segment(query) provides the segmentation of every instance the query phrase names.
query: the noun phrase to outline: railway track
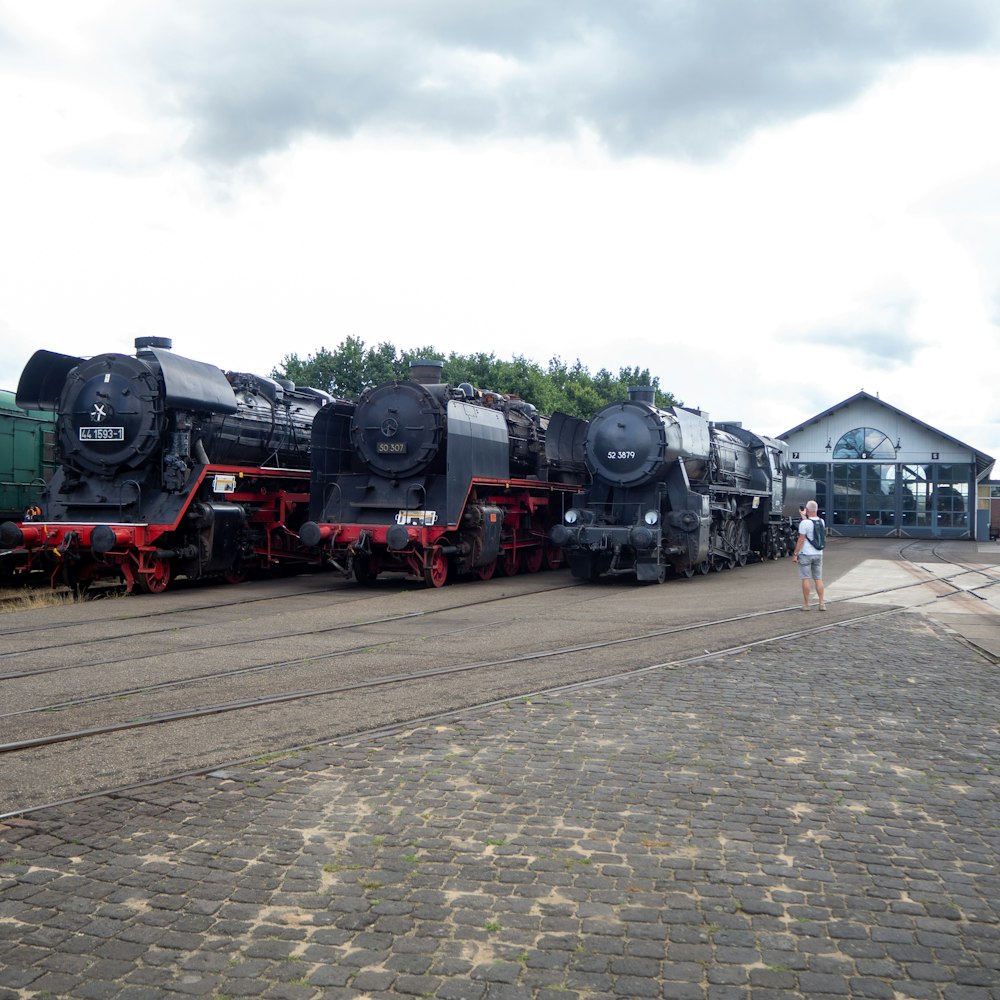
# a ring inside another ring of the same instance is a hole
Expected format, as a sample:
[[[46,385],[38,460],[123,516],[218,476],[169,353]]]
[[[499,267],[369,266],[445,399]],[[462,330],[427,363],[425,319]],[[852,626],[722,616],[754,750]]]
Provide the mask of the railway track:
[[[549,593],[576,587],[575,582],[556,585],[512,594],[469,595],[471,599],[459,599],[445,607],[431,610],[415,610],[332,625],[324,628],[308,627],[274,631],[261,636],[223,641],[213,638],[202,643],[184,647],[185,652],[192,655],[229,647],[250,646],[261,641],[276,642],[410,620],[451,610],[480,607],[533,595],[541,590]],[[56,651],[68,648],[79,649],[81,645],[100,646],[135,637],[136,632],[127,631],[117,634],[83,639],[71,637],[62,642],[38,645],[0,653],[0,662],[14,660],[25,655]],[[107,665],[107,658],[73,663],[0,671],[0,681]],[[169,621],[162,626],[144,629],[141,634],[144,638],[176,634],[183,631],[210,630],[215,624],[195,621],[179,624]],[[366,591],[355,591],[340,607],[349,607],[351,603],[363,603]],[[163,653],[155,651],[132,657],[133,662],[148,658],[159,658]],[[111,618],[111,623],[133,623],[146,617]],[[185,614],[192,609],[161,613],[173,616]],[[228,604],[211,607],[230,609],[241,605]],[[319,607],[328,608],[330,598],[325,598]],[[90,623],[73,623],[82,628]],[[59,628],[70,628],[69,623]]]
[[[781,608],[647,631],[634,635],[598,642],[579,644],[561,648],[404,675],[396,675],[360,684],[283,694],[273,698],[243,699],[223,704],[192,709],[192,717],[319,695],[344,692],[387,683],[438,676],[480,668],[485,668],[649,641],[785,613],[791,609]],[[373,647],[371,641],[342,649],[320,658],[314,656],[283,659],[236,669],[199,674],[179,679],[132,687],[12,712],[0,713],[0,723],[29,715],[50,715],[76,707],[124,700],[187,686],[195,682],[221,681],[252,674],[352,655]],[[114,731],[153,724],[183,715],[171,712],[117,724],[104,730],[89,730],[84,732]],[[418,618],[427,612],[415,613],[350,625],[334,626],[326,632]],[[30,746],[65,741],[60,737],[44,737],[39,740],[0,744],[0,754]],[[478,625],[422,635],[420,639],[438,638],[497,625],[497,620]],[[820,631],[831,625],[823,625],[810,629],[783,633],[776,638],[788,638]],[[411,636],[380,643],[381,648],[413,641]],[[0,681],[10,678],[32,676],[35,672],[0,676]],[[870,615],[860,615],[848,622],[863,620]],[[94,665],[86,664],[70,668],[50,668],[65,670]],[[66,741],[76,735],[67,733]]]
[[[37,737],[0,744],[0,758],[6,759],[53,747],[63,747],[137,730],[297,702],[367,694],[377,688],[395,688],[522,665],[547,660],[597,653],[628,644],[646,643],[687,632],[710,629],[772,615],[795,616],[796,609],[790,608],[733,616],[680,627],[655,630],[621,638],[541,650],[497,659],[466,662],[319,688],[285,691],[277,694],[181,708],[84,729],[53,732]],[[620,677],[658,669],[679,668],[734,654],[763,643],[786,642],[833,629],[851,626],[872,618],[897,613],[898,609],[877,609],[812,626],[785,629],[767,637],[661,661],[648,662],[584,680],[522,692],[515,697],[528,698],[544,693],[548,695]],[[107,794],[185,774],[195,774],[235,766],[252,758],[239,758],[158,777],[148,782],[131,783],[91,794]],[[431,723],[454,714],[454,709],[399,721],[393,728]],[[339,733],[333,738],[356,737],[387,729],[383,725],[376,730],[360,728]],[[329,739],[280,748],[279,753],[294,753]],[[0,820],[33,810],[21,808],[0,814]],[[45,713],[63,706],[45,706],[32,711]],[[481,708],[494,702],[487,701],[467,706]],[[32,808],[39,809],[55,803],[44,803]]]
[[[349,588],[353,601],[296,601],[317,592],[287,594],[268,600],[269,613],[294,616],[290,626],[248,636],[210,637],[192,646],[131,656],[133,669],[146,660],[162,675],[184,662],[186,673],[116,685],[111,674],[119,653],[107,646],[110,656],[36,666],[0,674],[0,695],[35,688],[36,699],[0,714],[0,728],[7,736],[0,750],[5,779],[0,779],[0,818],[39,807],[39,795],[28,786],[34,774],[54,773],[53,795],[42,795],[46,802],[60,801],[58,773],[69,767],[92,773],[80,795],[104,792],[170,776],[205,772],[249,759],[431,719],[469,707],[641,671],[694,664],[765,642],[789,642],[900,609],[880,606],[857,613],[857,605],[831,601],[831,614],[803,628],[796,608],[784,606],[725,615],[704,614],[706,605],[696,582],[650,588],[577,585],[543,586],[555,578],[520,577],[484,592],[479,585],[435,591]],[[851,595],[890,604],[905,591],[935,583],[939,592],[924,602],[969,591],[962,578],[978,572],[979,589],[999,583],[1000,572],[976,568],[906,545],[898,554],[921,577],[913,582]],[[157,609],[156,637],[219,629],[218,621],[184,621],[193,608]],[[681,603],[689,599],[688,619],[654,627],[631,607],[641,599],[653,610]],[[200,661],[209,654],[222,658],[269,649],[306,643],[303,655],[259,656],[251,663],[224,662],[207,671]],[[320,611],[352,614],[398,599],[407,602],[404,610],[346,621],[313,622]],[[60,622],[57,644],[35,646],[58,658],[80,643],[69,622]],[[59,677],[74,671],[74,695],[47,697]],[[545,618],[569,620],[573,641],[557,641]],[[148,763],[121,771],[106,762],[149,752]],[[518,631],[519,649],[487,656],[513,632]],[[938,573],[921,565],[929,557],[955,566],[955,572]],[[262,599],[223,603],[229,615]],[[96,638],[97,645],[136,638],[126,635]],[[787,589],[787,576],[777,564],[772,575]],[[413,650],[427,650],[426,658],[414,664]],[[712,582],[741,577],[735,573],[712,577]],[[483,620],[483,606],[493,606],[496,613]],[[135,615],[111,618],[130,626]],[[199,615],[220,605],[194,608]],[[636,621],[615,621],[632,613]]]
[[[257,593],[255,588],[252,593],[229,600],[209,601],[202,600],[191,604],[170,603],[170,598],[162,595],[149,596],[129,595],[118,592],[107,595],[112,599],[119,598],[124,610],[116,614],[101,614],[101,621],[108,624],[123,623],[174,616],[181,613],[245,607],[270,603],[276,600],[292,600],[296,598],[325,595],[326,599],[330,599],[330,589],[305,588],[290,592],[280,592],[272,586],[271,593]],[[19,624],[0,628],[0,637],[51,631],[79,626],[82,622],[78,617],[62,621]],[[198,595],[204,592],[219,592],[203,584],[196,589],[184,592],[175,592],[170,596],[179,597],[181,593]],[[65,602],[68,609],[91,603],[89,599],[82,602]],[[6,598],[9,606],[17,607],[18,597]]]
[[[989,589],[1000,584],[1000,568],[991,571],[985,570],[978,566],[973,566],[944,554],[940,544],[922,540],[915,540],[902,546],[899,552],[900,558],[912,566],[923,568],[930,578],[949,584],[957,592],[967,593],[982,600],[986,600],[980,591]],[[923,563],[927,555],[938,562],[958,568],[958,572],[946,577],[941,577],[926,570]],[[984,578],[986,582],[973,586],[959,587],[951,581],[970,574]]]

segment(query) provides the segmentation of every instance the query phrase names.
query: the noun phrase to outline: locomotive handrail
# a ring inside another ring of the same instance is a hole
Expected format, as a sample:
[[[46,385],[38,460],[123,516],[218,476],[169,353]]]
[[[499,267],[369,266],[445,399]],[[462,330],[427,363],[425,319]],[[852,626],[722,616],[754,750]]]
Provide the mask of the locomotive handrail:
[[[39,506],[42,510],[42,519],[47,519],[47,510],[44,509],[43,501],[47,499],[49,494],[49,484],[43,477],[35,477],[26,484],[26,489],[38,488],[39,492]]]
[[[336,490],[338,494],[342,494],[342,490],[339,482],[335,480],[331,480],[324,488],[323,493],[322,511],[325,512],[328,508],[328,504],[334,495],[333,491]],[[338,499],[338,508],[342,506],[342,497]]]
[[[419,508],[416,505],[409,502],[411,491],[418,490],[423,494],[422,499],[424,504],[426,504],[426,487],[421,483],[412,483],[407,487],[406,494],[406,498],[407,502],[406,506],[408,509],[425,509],[421,507]]]
[[[122,482],[119,489],[119,498],[118,502],[119,514],[119,519],[122,519],[124,504],[123,496],[122,495],[125,487],[130,485],[135,487],[136,493],[136,498],[129,503],[135,503],[141,500],[141,486],[135,479],[129,479]]]

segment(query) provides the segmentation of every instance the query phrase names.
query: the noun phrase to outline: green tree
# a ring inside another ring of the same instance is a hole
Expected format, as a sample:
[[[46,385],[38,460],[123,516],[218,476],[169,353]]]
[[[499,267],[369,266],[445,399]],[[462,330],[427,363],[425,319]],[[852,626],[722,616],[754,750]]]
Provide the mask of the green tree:
[[[452,385],[467,382],[478,388],[521,397],[546,414],[559,410],[573,416],[588,418],[604,405],[626,399],[630,386],[649,386],[656,390],[656,405],[667,406],[678,403],[673,395],[660,390],[658,377],[652,375],[648,368],[622,367],[616,376],[603,367],[593,376],[578,359],[571,365],[559,357],[550,358],[547,367],[520,355],[505,360],[481,351],[465,355],[453,352],[447,356],[430,345],[400,352],[390,343],[380,343],[374,348],[367,348],[361,339],[349,336],[333,352],[323,347],[303,360],[295,353],[284,356],[282,364],[271,372],[274,377],[291,379],[298,384],[323,389],[339,397],[356,398],[366,387],[408,377],[411,361],[429,359],[443,360],[442,380]]]
[[[273,377],[290,379],[298,384],[325,390],[338,397],[356,398],[366,387],[408,377],[409,358],[398,354],[395,347],[389,343],[382,343],[373,348],[366,348],[364,341],[349,335],[333,353],[324,347],[303,360],[295,353],[284,356],[281,366],[272,370]]]
[[[281,366],[272,370],[273,377],[290,379],[297,384],[324,390],[336,396],[356,395],[364,381],[363,361],[364,357],[364,343],[357,338],[347,337],[334,352],[324,346],[304,360],[294,353],[284,356]]]

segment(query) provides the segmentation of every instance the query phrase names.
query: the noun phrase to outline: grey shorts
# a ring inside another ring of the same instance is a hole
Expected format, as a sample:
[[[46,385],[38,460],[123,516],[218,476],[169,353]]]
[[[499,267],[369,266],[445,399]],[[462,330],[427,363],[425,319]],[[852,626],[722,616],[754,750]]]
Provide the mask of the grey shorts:
[[[799,575],[801,579],[811,579],[818,580],[822,579],[822,568],[823,554],[809,555],[799,553],[798,558]]]

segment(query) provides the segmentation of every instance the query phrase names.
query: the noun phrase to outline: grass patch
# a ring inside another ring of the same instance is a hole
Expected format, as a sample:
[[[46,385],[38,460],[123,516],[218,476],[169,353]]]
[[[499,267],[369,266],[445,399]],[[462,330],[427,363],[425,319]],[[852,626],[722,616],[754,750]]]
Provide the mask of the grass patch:
[[[331,862],[323,865],[321,870],[325,873],[337,873],[343,871],[347,871],[358,870],[362,868],[362,864],[346,864],[338,862]]]
[[[73,595],[65,591],[55,591],[47,588],[29,589],[15,589],[1,588],[0,593],[0,614],[54,607],[73,603]]]

